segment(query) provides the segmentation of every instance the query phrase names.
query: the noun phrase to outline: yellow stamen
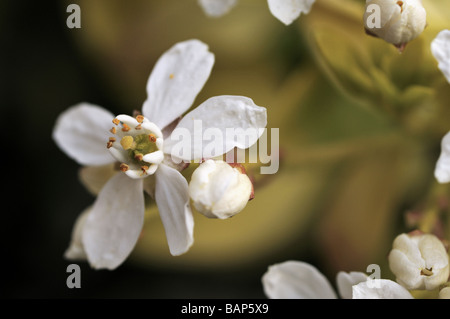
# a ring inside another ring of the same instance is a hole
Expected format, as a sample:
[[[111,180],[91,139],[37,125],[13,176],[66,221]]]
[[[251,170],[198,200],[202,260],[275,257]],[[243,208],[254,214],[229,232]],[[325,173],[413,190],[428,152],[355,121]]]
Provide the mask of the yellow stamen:
[[[170,74],[169,77],[171,79],[175,78],[174,77],[174,74]]]
[[[149,134],[149,140],[154,143],[156,142],[156,136],[153,134]]]
[[[116,118],[115,118],[111,121],[116,125],[117,125],[121,122]]]
[[[113,142],[112,141],[108,141],[110,142],[107,142],[107,147],[108,149],[112,147],[113,146]]]
[[[144,165],[145,166],[141,166],[141,170],[143,171],[143,174],[147,174],[147,169],[148,171],[149,167]]]
[[[142,124],[138,124],[135,128],[136,130],[140,130],[142,128],[141,125]]]
[[[114,127],[112,127],[110,131],[112,134],[116,134],[116,128]]]
[[[130,127],[126,124],[124,122],[122,130],[124,132],[128,132],[130,129]]]

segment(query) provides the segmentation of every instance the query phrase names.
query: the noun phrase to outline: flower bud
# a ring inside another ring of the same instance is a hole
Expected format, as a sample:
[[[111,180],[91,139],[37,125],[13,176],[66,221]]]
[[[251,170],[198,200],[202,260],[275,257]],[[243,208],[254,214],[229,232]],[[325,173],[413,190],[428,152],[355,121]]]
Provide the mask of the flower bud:
[[[233,167],[223,161],[208,160],[203,163],[193,172],[189,186],[189,193],[196,209],[201,213],[207,217],[212,218],[226,219],[240,212],[245,207],[253,192],[253,186],[249,178],[244,171]]]
[[[401,1],[393,0],[366,0],[366,9],[364,15],[364,21],[365,29],[367,33],[385,40],[386,42],[394,44],[401,52],[409,41],[410,42],[421,34],[426,26],[426,12],[422,4],[421,0],[405,0]]]
[[[397,282],[409,290],[420,289],[432,290],[437,288],[448,280],[449,274],[449,258],[444,245],[436,236],[429,234],[414,234],[410,233],[397,236],[393,243],[393,248],[389,255],[389,264],[390,268],[396,277]]]

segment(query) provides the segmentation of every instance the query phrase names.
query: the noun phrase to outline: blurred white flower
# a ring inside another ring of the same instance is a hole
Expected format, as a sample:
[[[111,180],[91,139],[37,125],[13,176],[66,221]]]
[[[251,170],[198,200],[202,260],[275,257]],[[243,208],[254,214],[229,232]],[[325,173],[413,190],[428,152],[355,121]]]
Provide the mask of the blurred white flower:
[[[448,280],[449,276],[449,258],[443,243],[435,236],[431,234],[401,234],[395,238],[392,249],[389,255],[389,264],[390,268],[396,277],[396,281],[408,290],[421,289],[432,290],[437,288]]]
[[[440,290],[439,295],[439,299],[450,299],[450,286],[445,286],[447,287],[444,287]]]
[[[299,17],[301,13],[308,14],[315,0],[268,0],[269,9],[273,16],[274,16],[286,25],[290,24]],[[237,0],[198,0],[205,13],[212,17],[219,17],[225,14],[236,4]]]
[[[76,222],[71,244],[66,253],[66,257],[82,257],[84,252],[92,267],[113,269],[119,266],[133,250],[142,229],[145,211],[143,190],[153,189],[150,193],[155,199],[165,230],[171,255],[179,255],[185,253],[193,243],[193,218],[189,203],[188,183],[171,160],[173,142],[171,133],[178,129],[183,129],[192,132],[192,120],[201,120],[205,130],[209,128],[225,131],[227,127],[259,128],[266,127],[266,108],[256,106],[250,98],[235,96],[221,96],[210,98],[181,119],[172,132],[169,125],[189,109],[208,78],[214,63],[214,55],[208,51],[207,45],[197,40],[189,40],[175,45],[161,56],[150,75],[147,85],[147,99],[142,106],[142,114],[135,118],[125,115],[120,115],[115,118],[111,113],[100,107],[83,103],[70,108],[58,117],[53,133],[53,137],[58,146],[81,165],[97,166],[119,161],[121,169],[125,174],[119,173],[110,178],[101,190],[90,211]],[[224,141],[227,146],[233,146],[234,141]],[[195,152],[183,155],[190,159]],[[149,176],[154,176],[154,180],[150,182]]]
[[[268,0],[269,9],[273,16],[274,16],[286,25],[290,24],[299,17],[302,13],[307,14],[309,13],[315,0]]]
[[[212,218],[226,219],[242,211],[247,204],[252,194],[253,186],[249,178],[245,173],[223,161],[209,159],[199,165],[192,174],[189,186],[189,193],[196,209],[201,213],[207,217]]]
[[[367,282],[362,282],[355,285],[352,288],[353,299],[414,299],[413,297],[407,289],[395,282],[391,280],[381,279],[373,279],[377,282],[371,285]]]
[[[442,138],[441,145],[441,152],[436,164],[434,172],[435,177],[439,183],[446,183],[450,182],[450,131]]]
[[[364,15],[364,22],[367,33],[380,38],[402,50],[406,44],[416,38],[422,33],[426,26],[426,11],[422,4],[421,0],[405,0],[401,1],[393,0],[366,0],[366,9]]]
[[[431,44],[431,51],[433,55],[438,62],[438,67],[442,72],[449,83],[450,83],[450,30],[442,30],[434,39]]]
[[[268,270],[262,277],[263,288],[267,297],[271,299],[338,299],[336,293],[327,278],[313,266],[307,263],[298,261],[287,261],[285,262],[269,266]],[[352,287],[358,283],[367,281],[367,275],[361,272],[353,272],[347,273],[343,272],[339,272],[336,279],[338,291],[341,298],[348,299],[352,298]]]
[[[229,12],[233,6],[235,6],[237,2],[237,0],[198,0],[198,1],[200,5],[208,16],[215,17],[219,17]]]

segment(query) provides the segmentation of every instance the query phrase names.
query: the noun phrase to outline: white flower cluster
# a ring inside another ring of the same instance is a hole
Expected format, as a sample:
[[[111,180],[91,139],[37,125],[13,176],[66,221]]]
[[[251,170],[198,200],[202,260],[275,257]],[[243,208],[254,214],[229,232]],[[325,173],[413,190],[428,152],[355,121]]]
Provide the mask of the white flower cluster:
[[[394,240],[393,247],[389,255],[389,264],[392,271],[396,276],[396,281],[378,278],[371,278],[361,272],[339,272],[336,279],[339,296],[344,299],[412,299],[413,297],[409,291],[422,289],[431,290],[440,289],[439,297],[447,300],[450,296],[450,287],[446,285],[449,278],[449,258],[445,246],[436,236],[429,234],[410,233],[412,234],[401,234]],[[289,261],[269,266],[268,271],[263,275],[262,280],[265,294],[271,299],[334,299],[338,297],[326,277],[310,264],[298,261]]]
[[[256,130],[260,134],[243,145],[223,134],[220,143],[228,147],[215,156],[221,156],[235,148],[246,149],[256,143],[267,124],[266,108],[256,105],[249,97],[224,95],[210,98],[193,110],[188,112],[210,75],[215,59],[205,43],[195,39],[177,43],[160,57],[149,77],[146,88],[147,98],[142,106],[140,114],[133,116],[123,114],[116,116],[99,106],[83,103],[71,107],[58,117],[53,133],[53,140],[66,154],[95,175],[109,167],[108,180],[92,189],[99,189],[95,202],[83,212],[75,223],[70,244],[64,255],[69,259],[86,259],[94,269],[115,269],[123,263],[135,247],[143,227],[145,210],[144,193],[150,195],[156,203],[165,231],[170,253],[175,256],[187,253],[194,241],[193,233],[194,223],[192,205],[200,213],[209,218],[225,219],[234,216],[243,210],[254,195],[254,185],[242,166],[212,158],[204,158],[193,155],[203,153],[198,144],[188,144],[192,151],[175,158],[174,151],[177,139],[176,130],[183,129],[191,133],[195,121],[201,121],[205,130],[212,128],[224,133],[228,127]],[[435,235],[411,233],[398,235],[389,256],[389,264],[396,281],[378,278],[372,281],[362,272],[339,272],[336,279],[337,293],[325,277],[314,267],[304,262],[290,261],[270,266],[262,279],[265,294],[270,298],[412,298],[411,290],[439,290],[440,298],[450,299],[449,272],[449,257],[445,246]],[[364,25],[366,32],[396,46],[400,50],[423,33],[427,24],[427,14],[421,0],[366,0],[366,10],[364,14]],[[286,26],[292,23],[301,15],[309,13],[316,0],[268,0],[269,11]],[[450,30],[442,30],[431,43],[431,52],[437,62],[437,67],[450,84]],[[439,183],[450,183],[450,132],[442,138],[441,153],[435,168],[435,176]],[[208,16],[217,17],[224,15],[237,5],[238,0],[197,0]],[[182,172],[193,160],[200,163],[188,181]]]

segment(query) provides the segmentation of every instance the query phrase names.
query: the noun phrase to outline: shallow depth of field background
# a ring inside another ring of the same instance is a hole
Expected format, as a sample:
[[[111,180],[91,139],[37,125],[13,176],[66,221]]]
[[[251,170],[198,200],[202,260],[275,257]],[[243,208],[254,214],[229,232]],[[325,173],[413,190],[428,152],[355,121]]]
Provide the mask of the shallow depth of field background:
[[[334,286],[337,271],[365,271],[368,264],[379,264],[383,278],[393,279],[386,258],[395,235],[417,227],[407,213],[421,208],[434,184],[433,167],[438,156],[440,139],[450,127],[450,117],[446,117],[450,91],[429,54],[429,40],[437,33],[432,24],[450,21],[445,10],[431,20],[424,36],[409,45],[401,57],[391,45],[365,35],[362,25],[363,0],[317,0],[311,12],[287,27],[270,14],[266,1],[242,0],[226,16],[215,19],[207,17],[195,0],[131,0],[2,2],[0,6],[1,68],[1,108],[4,128],[2,162],[6,191],[2,214],[2,296],[10,298],[265,298],[260,279],[269,265],[287,260],[301,260],[313,264],[328,277]],[[194,103],[194,108],[209,97],[226,94],[247,96],[268,110],[268,128],[280,128],[280,171],[272,176],[256,176],[255,199],[239,214],[229,220],[211,220],[195,212],[194,245],[187,254],[177,257],[170,256],[160,218],[151,207],[139,244],[128,260],[115,271],[91,269],[87,263],[64,260],[63,254],[69,243],[73,224],[78,214],[95,200],[78,180],[79,165],[59,150],[51,138],[52,129],[58,115],[69,107],[83,101],[99,105],[116,114],[130,114],[141,107],[146,97],[145,85],[156,60],[174,44],[193,37],[207,43],[216,60],[210,78]],[[82,29],[68,29],[66,8],[72,2],[81,6]],[[81,289],[68,289],[66,268],[71,262],[81,265]],[[395,89],[383,79],[391,79]]]

